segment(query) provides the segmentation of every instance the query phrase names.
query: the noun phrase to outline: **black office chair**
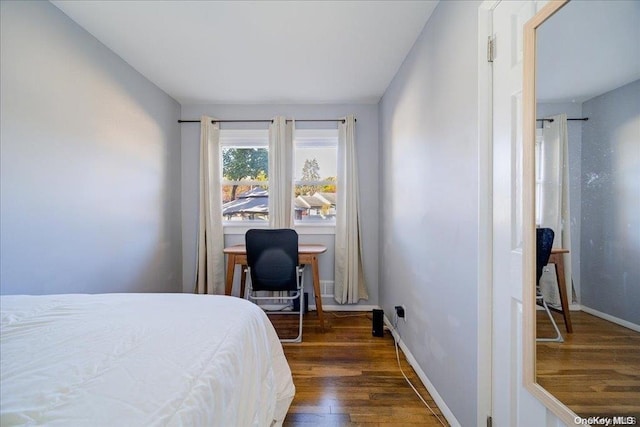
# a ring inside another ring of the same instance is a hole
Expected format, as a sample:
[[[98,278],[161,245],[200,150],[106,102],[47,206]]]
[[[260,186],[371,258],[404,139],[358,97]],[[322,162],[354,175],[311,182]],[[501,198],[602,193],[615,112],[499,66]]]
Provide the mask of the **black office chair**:
[[[537,338],[537,341],[565,342],[557,325],[545,300],[540,289],[540,280],[542,276],[544,267],[548,264],[554,240],[554,231],[550,228],[536,228],[536,304],[542,306],[545,310],[557,334],[555,338]]]
[[[303,296],[303,268],[298,265],[298,234],[293,229],[252,229],[246,232],[245,237],[248,271],[250,280],[247,290],[247,298],[254,301],[265,300],[282,300],[293,303],[297,299],[299,303],[297,311],[281,309],[277,312],[299,314],[299,328],[298,337],[291,339],[281,339],[282,342],[302,342]],[[277,294],[266,296],[257,293],[263,291],[276,292]]]

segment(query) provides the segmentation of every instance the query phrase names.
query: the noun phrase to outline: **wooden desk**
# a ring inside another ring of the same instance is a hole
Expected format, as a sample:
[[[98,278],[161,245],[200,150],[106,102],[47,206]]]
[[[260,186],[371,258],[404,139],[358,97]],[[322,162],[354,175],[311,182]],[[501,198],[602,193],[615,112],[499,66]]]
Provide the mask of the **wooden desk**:
[[[555,268],[562,310],[566,329],[568,333],[573,333],[571,322],[568,299],[564,266],[564,254],[569,253],[569,249],[557,248],[552,249],[550,258],[548,264],[554,263]]]
[[[317,244],[299,244],[299,263],[302,265],[311,265],[316,308],[321,329],[324,330],[324,323],[319,276],[318,263],[318,256],[327,250],[326,246]],[[244,294],[246,278],[246,273],[244,268],[247,264],[246,252],[246,248],[244,244],[240,244],[224,248],[224,253],[228,255],[225,288],[225,295],[231,295],[235,270],[235,265],[241,265],[241,287],[240,292],[241,298]]]

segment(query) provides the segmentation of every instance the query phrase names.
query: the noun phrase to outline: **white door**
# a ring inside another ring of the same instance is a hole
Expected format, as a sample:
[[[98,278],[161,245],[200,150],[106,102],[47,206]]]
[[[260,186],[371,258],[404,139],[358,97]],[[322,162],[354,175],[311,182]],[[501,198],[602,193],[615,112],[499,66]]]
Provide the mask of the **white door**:
[[[536,12],[536,6],[543,2],[531,0],[501,1],[493,10],[493,30],[495,41],[493,68],[493,254],[492,385],[492,425],[498,427],[556,425],[563,424],[523,387],[522,378],[523,367],[522,354],[522,305],[523,293],[522,276],[523,219],[522,202],[523,175],[522,104],[523,70],[523,26]]]

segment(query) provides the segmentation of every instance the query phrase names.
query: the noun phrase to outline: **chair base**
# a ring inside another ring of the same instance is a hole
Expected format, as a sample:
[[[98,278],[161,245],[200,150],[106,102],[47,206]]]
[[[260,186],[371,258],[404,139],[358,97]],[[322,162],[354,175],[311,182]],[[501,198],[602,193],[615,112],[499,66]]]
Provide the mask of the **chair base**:
[[[544,308],[554,328],[556,333],[556,337],[552,338],[536,338],[536,342],[558,342],[562,343],[564,340],[560,331],[557,325],[547,304],[544,300],[542,296],[536,295],[536,303]]]
[[[293,301],[297,300],[300,301],[299,305],[300,309],[296,311],[269,310],[263,309],[266,313],[289,314],[294,314],[299,315],[298,335],[294,338],[280,338],[280,343],[297,343],[302,342],[303,320],[303,315],[304,313],[303,308],[304,282],[303,268],[298,267],[298,271],[297,276],[299,285],[297,291],[288,291],[290,292],[294,292],[293,295],[285,296],[257,296],[255,294],[250,281],[246,291],[246,299],[253,302],[268,300],[278,300],[276,301],[289,300]],[[247,277],[251,277],[249,273]]]

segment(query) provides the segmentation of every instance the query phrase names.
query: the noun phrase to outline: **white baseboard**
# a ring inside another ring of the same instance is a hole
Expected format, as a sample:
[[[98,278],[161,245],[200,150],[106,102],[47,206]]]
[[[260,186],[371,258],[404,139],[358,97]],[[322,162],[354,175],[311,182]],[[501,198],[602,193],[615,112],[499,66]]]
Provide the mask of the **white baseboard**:
[[[426,375],[419,365],[414,357],[397,333],[389,320],[385,314],[384,319],[385,324],[397,341],[407,360],[413,368],[440,410],[443,415],[452,427],[460,427],[460,424],[446,404]]]
[[[581,305],[576,303],[573,303],[569,305],[569,311],[581,311]],[[544,310],[544,308],[542,306],[536,305],[536,310]],[[549,305],[550,308],[555,308],[562,309],[560,308],[562,307]]]
[[[570,303],[569,306],[569,311],[581,311],[581,305],[577,303]],[[539,310],[544,310],[544,308],[542,306],[536,305],[536,309]],[[548,306],[551,307],[551,305]]]
[[[323,312],[370,312],[374,309],[378,309],[381,307],[374,305],[366,305],[348,304],[344,305],[334,304],[329,305],[323,304]],[[287,305],[283,304],[261,304],[260,307],[266,310],[276,311],[281,309]],[[315,304],[311,305],[311,303],[308,307],[309,311],[317,311]],[[291,309],[287,310],[283,310],[282,313],[291,313]],[[297,311],[292,313],[299,313]]]
[[[376,305],[369,305],[347,304],[343,305],[337,304],[322,304],[323,312],[336,311],[371,311],[374,309],[379,309],[380,307]],[[309,307],[309,311],[316,311],[316,304],[311,305],[310,303]]]
[[[582,311],[611,322],[627,328],[635,331],[640,333],[640,325],[638,325],[633,323],[599,311],[582,305],[581,307]]]

